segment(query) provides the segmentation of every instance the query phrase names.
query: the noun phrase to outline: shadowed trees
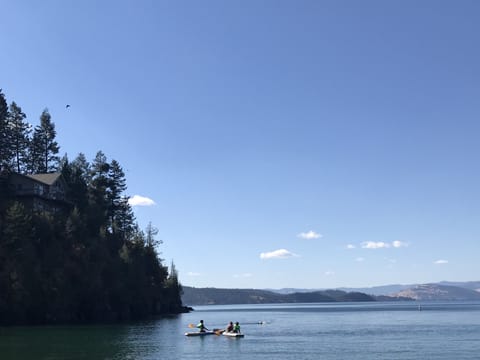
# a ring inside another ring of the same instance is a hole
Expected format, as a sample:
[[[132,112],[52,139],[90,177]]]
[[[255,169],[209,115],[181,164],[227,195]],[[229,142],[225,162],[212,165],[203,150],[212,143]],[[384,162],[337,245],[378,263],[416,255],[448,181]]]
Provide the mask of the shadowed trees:
[[[127,185],[124,172],[119,162],[115,160],[110,161],[100,150],[90,164],[81,153],[71,163],[66,155],[60,162],[57,156],[59,149],[56,139],[55,127],[47,110],[42,113],[40,125],[36,127],[30,139],[25,116],[15,102],[8,109],[4,96],[0,91],[0,140],[9,150],[0,153],[2,168],[8,171],[0,174],[0,324],[23,324],[72,323],[131,320],[168,313],[184,312],[180,297],[181,288],[173,265],[170,273],[160,258],[157,248],[161,241],[155,238],[158,232],[150,223],[143,232],[138,226],[126,194]],[[5,185],[9,171],[24,172],[49,172],[60,170],[67,189],[64,210],[53,213],[46,211],[39,212],[21,203]]]

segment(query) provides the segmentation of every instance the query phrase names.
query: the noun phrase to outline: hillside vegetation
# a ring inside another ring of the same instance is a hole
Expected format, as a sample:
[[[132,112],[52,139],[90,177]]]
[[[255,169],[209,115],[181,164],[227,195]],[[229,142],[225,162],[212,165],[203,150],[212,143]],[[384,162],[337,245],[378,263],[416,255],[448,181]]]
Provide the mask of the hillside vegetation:
[[[144,231],[139,228],[126,194],[127,185],[123,169],[115,159],[110,161],[100,150],[92,162],[88,162],[84,155],[80,153],[72,162],[66,155],[60,160],[55,128],[47,109],[42,112],[39,125],[33,128],[26,121],[26,116],[14,101],[8,106],[4,96],[0,90],[0,324],[29,324],[74,323],[133,320],[161,314],[186,311],[181,302],[181,288],[174,265],[169,270],[159,257],[158,246],[161,242],[155,239],[157,231],[150,223]],[[65,190],[53,196],[44,191],[48,184],[42,183],[34,192],[21,193],[21,186],[12,186],[11,179],[15,177],[26,178],[53,173],[57,175]]]
[[[213,305],[236,304],[254,304],[277,303],[302,303],[325,302],[339,302],[362,301],[376,301],[375,297],[357,292],[348,292],[337,290],[330,290],[307,292],[299,292],[287,294],[281,294],[266,290],[246,289],[230,289],[208,288],[198,288],[183,286],[182,302],[190,306],[197,305]]]

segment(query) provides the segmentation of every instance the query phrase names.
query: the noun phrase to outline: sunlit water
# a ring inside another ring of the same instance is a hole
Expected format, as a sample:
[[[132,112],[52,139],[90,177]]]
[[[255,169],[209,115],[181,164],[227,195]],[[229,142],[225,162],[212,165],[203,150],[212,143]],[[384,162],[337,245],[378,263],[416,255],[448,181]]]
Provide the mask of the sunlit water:
[[[167,359],[273,359],[277,360],[332,359],[480,359],[480,303],[422,303],[405,302],[395,303],[306,304],[197,307],[192,313],[146,322],[122,325],[23,327],[0,328],[0,360],[45,359]],[[213,335],[202,337],[187,337],[183,334],[190,330],[188,324],[197,323],[201,318],[209,328],[222,328],[230,321],[240,321],[245,338],[236,339]]]

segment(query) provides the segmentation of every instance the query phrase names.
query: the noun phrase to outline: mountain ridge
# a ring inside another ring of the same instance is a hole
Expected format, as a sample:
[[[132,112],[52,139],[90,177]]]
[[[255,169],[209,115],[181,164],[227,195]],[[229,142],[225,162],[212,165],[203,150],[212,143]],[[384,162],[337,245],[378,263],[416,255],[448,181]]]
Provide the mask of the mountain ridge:
[[[391,295],[416,286],[427,284],[432,285],[440,285],[453,286],[478,291],[480,291],[480,281],[452,282],[454,281],[441,281],[439,282],[428,283],[400,284],[391,284],[368,287],[340,287],[335,289],[350,292],[362,292],[371,295],[379,296],[380,295]],[[302,288],[283,288],[279,289],[264,289],[266,290],[283,294],[286,294],[294,292],[308,292],[326,290],[325,288],[314,288],[310,289]]]
[[[253,304],[272,303],[323,302],[370,301],[397,301],[401,300],[420,301],[480,301],[480,281],[456,282],[441,281],[437,283],[419,284],[395,284],[362,288],[313,289],[292,288],[274,289],[231,289],[208,287],[210,288],[199,288],[184,286],[182,298],[183,303],[189,305]]]

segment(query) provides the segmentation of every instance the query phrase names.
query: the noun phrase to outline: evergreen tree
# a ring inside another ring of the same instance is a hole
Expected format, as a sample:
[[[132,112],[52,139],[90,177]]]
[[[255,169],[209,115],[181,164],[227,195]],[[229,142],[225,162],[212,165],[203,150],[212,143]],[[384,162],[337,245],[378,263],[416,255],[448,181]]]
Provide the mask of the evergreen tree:
[[[182,303],[181,297],[183,290],[178,278],[178,272],[172,259],[168,277],[166,283],[166,287],[169,292],[169,302],[174,306],[181,307]]]
[[[10,106],[9,119],[11,134],[11,145],[13,153],[14,166],[17,173],[25,172],[27,167],[28,150],[29,142],[29,135],[31,131],[30,125],[26,121],[26,115],[23,113],[21,108],[13,101]]]
[[[8,322],[28,322],[31,311],[32,302],[37,301],[39,278],[36,270],[38,262],[33,241],[35,233],[31,217],[22,205],[16,201],[6,210],[5,225],[0,238],[0,289],[2,296],[0,296],[0,317]]]
[[[41,172],[40,170],[42,162],[41,151],[41,141],[39,133],[35,130],[30,140],[27,155],[27,159],[26,170],[28,174],[33,174]]]
[[[134,217],[132,209],[128,202],[128,198],[124,194],[127,187],[126,182],[125,175],[121,166],[116,160],[112,160],[109,167],[109,180],[110,178],[109,187],[107,193],[109,207],[108,211],[111,225],[112,233],[119,237],[119,242],[122,243],[127,240],[132,231],[134,222]]]
[[[106,229],[108,228],[108,213],[109,205],[107,195],[110,183],[109,174],[110,166],[105,155],[102,151],[99,151],[91,165],[89,176],[89,213],[91,228],[96,230],[102,226]]]
[[[147,225],[145,232],[146,232],[145,237],[145,245],[148,247],[154,248],[158,245],[162,243],[162,241],[160,240],[155,239],[155,237],[158,233],[158,229],[153,226],[151,222],[150,221]]]
[[[128,197],[122,196],[116,203],[114,217],[114,222],[112,228],[119,241],[119,245],[123,244],[125,241],[129,241],[132,237],[135,230],[135,217],[131,206],[128,202]]]
[[[80,153],[70,164],[66,156],[62,162],[61,173],[68,185],[67,194],[68,200],[75,205],[81,211],[85,211],[88,204],[88,185],[90,173],[90,166],[86,159],[84,154]]]
[[[4,170],[8,170],[10,167],[11,159],[12,155],[11,150],[11,138],[8,120],[9,114],[7,102],[5,96],[2,92],[2,89],[0,89],[0,173]]]
[[[15,200],[14,193],[8,192],[8,177],[0,171],[0,324],[37,324],[61,322],[90,322],[137,319],[162,313],[183,311],[180,298],[181,288],[173,261],[170,272],[162,263],[157,248],[161,241],[154,239],[159,232],[149,223],[144,234],[139,228],[125,192],[127,188],[125,175],[118,161],[107,162],[106,156],[100,150],[90,165],[82,153],[71,163],[65,155],[60,164],[63,177],[67,184],[67,199],[65,210],[55,212],[55,216],[47,211],[36,212],[27,201],[23,205]],[[58,163],[58,146],[55,140],[55,130],[47,109],[42,113],[41,124],[35,128],[29,146],[28,159],[25,163],[25,147],[29,134],[22,109],[12,102],[9,112],[4,95],[0,92],[0,167],[8,169],[13,162],[16,170],[34,173],[54,171]]]
[[[47,109],[45,109],[40,116],[40,126],[35,127],[30,149],[30,171],[34,173],[44,173],[56,171],[59,165],[59,158],[57,155],[59,151],[58,143],[55,141],[56,135],[55,126]]]

